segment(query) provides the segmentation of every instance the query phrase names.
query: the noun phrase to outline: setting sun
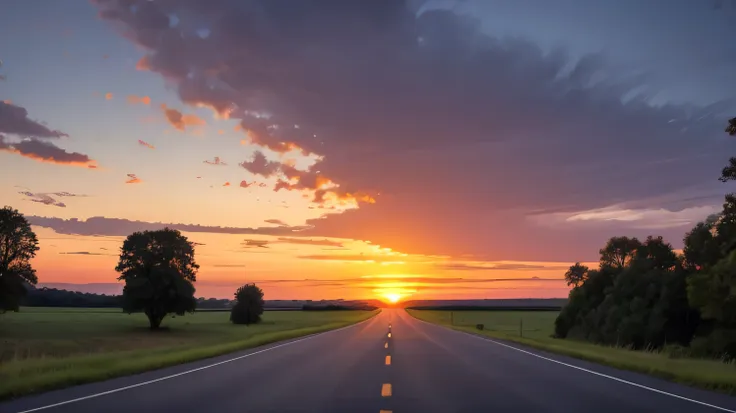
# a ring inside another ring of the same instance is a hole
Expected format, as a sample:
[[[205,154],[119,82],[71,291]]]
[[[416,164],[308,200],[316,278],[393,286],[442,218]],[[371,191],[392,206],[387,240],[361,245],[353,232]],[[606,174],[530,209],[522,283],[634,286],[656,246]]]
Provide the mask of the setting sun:
[[[388,301],[392,303],[396,303],[400,300],[402,296],[400,294],[396,293],[388,293],[384,294],[384,296]]]

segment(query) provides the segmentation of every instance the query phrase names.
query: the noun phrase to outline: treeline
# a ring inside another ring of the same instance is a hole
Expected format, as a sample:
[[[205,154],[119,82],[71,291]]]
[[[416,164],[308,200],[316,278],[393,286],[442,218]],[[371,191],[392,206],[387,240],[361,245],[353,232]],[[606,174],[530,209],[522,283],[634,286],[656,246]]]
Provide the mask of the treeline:
[[[29,288],[25,296],[21,300],[21,305],[32,307],[70,307],[93,308],[122,308],[122,297],[118,295],[111,295],[87,293],[49,288],[44,288]]]
[[[362,310],[371,311],[376,309],[378,307],[367,304],[343,305],[336,304],[318,305],[314,305],[306,304],[302,306],[302,311],[349,311]]]
[[[694,356],[710,356],[728,359],[736,358],[736,194],[727,194],[722,211],[699,223],[685,235],[683,254],[676,254],[671,245],[659,237],[649,237],[643,242],[636,238],[612,237],[601,250],[599,268],[590,269],[578,263],[572,266],[565,275],[568,285],[573,286],[567,303],[556,320],[555,333],[559,338],[571,337],[599,343],[637,348],[657,348],[671,344],[688,347],[684,351]],[[724,182],[736,179],[736,158],[731,158],[720,179]],[[736,135],[736,118],[730,120],[729,134]]]
[[[20,301],[21,305],[31,307],[67,307],[90,308],[122,308],[122,295],[111,295],[91,293],[86,293],[74,291],[44,287],[40,288],[27,287],[27,291],[25,295]],[[233,301],[228,299],[204,298],[196,298],[196,309],[220,309],[227,310],[231,308]]]

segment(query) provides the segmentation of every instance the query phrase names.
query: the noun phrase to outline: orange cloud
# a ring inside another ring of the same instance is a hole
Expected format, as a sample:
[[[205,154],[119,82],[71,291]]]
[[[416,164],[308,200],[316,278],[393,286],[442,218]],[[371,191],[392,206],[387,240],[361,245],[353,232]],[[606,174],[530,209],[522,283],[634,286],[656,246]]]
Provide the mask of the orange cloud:
[[[180,131],[184,131],[187,126],[202,126],[206,124],[205,120],[193,114],[183,114],[179,111],[175,109],[168,108],[165,104],[161,104],[161,108],[164,112],[166,118],[169,123],[176,129]]]
[[[222,135],[224,134],[224,130],[220,129],[219,131],[218,129],[218,134]]]
[[[242,188],[247,188],[255,184],[255,182],[249,183],[246,182],[248,181],[242,180],[239,186]]]
[[[113,98],[113,94],[110,92],[109,92],[105,94],[105,99],[107,100],[111,100]]]
[[[150,63],[147,56],[145,55],[137,62],[136,67],[137,70],[150,70]]]
[[[144,146],[150,149],[155,149],[155,146],[151,144],[139,139],[138,142],[139,145]]]
[[[150,105],[151,101],[150,97],[148,96],[143,96],[129,95],[127,98],[127,102],[131,104],[141,104]]]
[[[4,103],[9,105],[12,104],[12,100],[8,99],[7,100],[3,100],[3,104]]]
[[[227,187],[231,185],[230,182],[225,182],[223,185],[223,187]]]
[[[125,181],[126,184],[134,184],[140,183],[144,182],[140,179],[134,174],[127,174],[128,178],[130,178]]]

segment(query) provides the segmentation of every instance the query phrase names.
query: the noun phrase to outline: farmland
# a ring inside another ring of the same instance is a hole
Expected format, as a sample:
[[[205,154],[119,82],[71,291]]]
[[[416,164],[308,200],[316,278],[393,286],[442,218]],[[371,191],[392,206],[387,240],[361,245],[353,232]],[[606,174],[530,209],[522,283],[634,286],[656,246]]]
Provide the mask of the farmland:
[[[520,343],[534,348],[603,364],[618,368],[649,374],[689,385],[731,393],[736,393],[736,368],[733,364],[711,359],[680,358],[665,351],[632,351],[625,348],[599,345],[568,339],[553,339],[554,321],[558,313],[554,311],[456,311],[406,310],[413,316],[419,319],[463,331]],[[484,329],[480,331],[476,329],[476,324],[484,324]]]
[[[7,313],[0,316],[0,398],[4,398],[129,374],[213,356],[341,327],[369,318],[376,311],[269,311],[264,314],[262,324],[248,326],[234,325],[229,321],[229,312],[197,312],[181,317],[166,318],[162,324],[163,330],[155,332],[149,331],[146,317],[142,314],[122,314],[119,309],[23,308],[19,313]]]

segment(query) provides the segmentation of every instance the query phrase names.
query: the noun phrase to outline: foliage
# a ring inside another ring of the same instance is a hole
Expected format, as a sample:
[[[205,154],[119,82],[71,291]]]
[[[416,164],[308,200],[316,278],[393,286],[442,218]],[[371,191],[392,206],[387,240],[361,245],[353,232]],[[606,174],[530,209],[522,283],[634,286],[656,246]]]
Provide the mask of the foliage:
[[[34,285],[38,282],[35,272],[31,265],[30,261],[39,249],[38,240],[30,225],[23,215],[16,210],[6,206],[0,210],[0,312],[11,311],[17,311],[20,301],[26,292],[26,285]]]
[[[580,264],[573,265],[565,276],[569,285],[574,285],[568,301],[555,322],[555,336],[560,337],[575,337],[594,342],[641,348],[660,347],[666,345],[677,358],[684,354],[732,359],[736,357],[736,194],[727,194],[722,212],[699,223],[685,235],[683,254],[679,257],[661,237],[649,237],[643,244],[635,238],[613,237],[600,252],[600,269],[588,271],[588,277],[579,284]],[[721,174],[720,181],[736,180],[736,158],[731,158]],[[736,136],[736,118],[730,120],[726,132]],[[685,351],[676,346],[690,346]]]
[[[50,307],[81,308],[120,308],[122,305],[122,297],[118,295],[111,295],[88,293],[51,288],[29,288],[26,296],[22,301],[22,306],[35,307]]]
[[[183,315],[187,312],[193,312],[196,306],[194,283],[199,266],[194,259],[194,245],[177,230],[166,228],[161,230],[136,232],[128,236],[121,249],[120,258],[116,270],[121,274],[118,280],[126,281],[123,291],[123,310],[128,313],[143,311],[148,318],[151,329],[158,329],[164,317],[170,313]]]
[[[262,290],[254,284],[245,284],[237,289],[235,293],[235,298],[236,302],[231,311],[230,320],[235,324],[244,324],[246,325],[259,323],[264,310],[264,294]]]
[[[581,265],[578,261],[570,267],[564,276],[568,286],[574,286],[576,287],[584,282],[588,275],[589,269],[587,266]]]
[[[600,251],[600,263],[601,267],[622,268],[629,264],[637,249],[641,244],[637,238],[629,238],[624,236],[622,237],[612,237]]]
[[[589,271],[587,280],[571,290],[568,304],[563,309],[555,322],[555,335],[562,338],[569,336],[598,343],[636,348],[659,347],[667,343],[689,344],[698,318],[689,308],[686,296],[686,271],[671,246],[660,237],[649,237],[642,243],[634,238],[616,237],[611,239],[601,251],[601,264],[600,269]]]

